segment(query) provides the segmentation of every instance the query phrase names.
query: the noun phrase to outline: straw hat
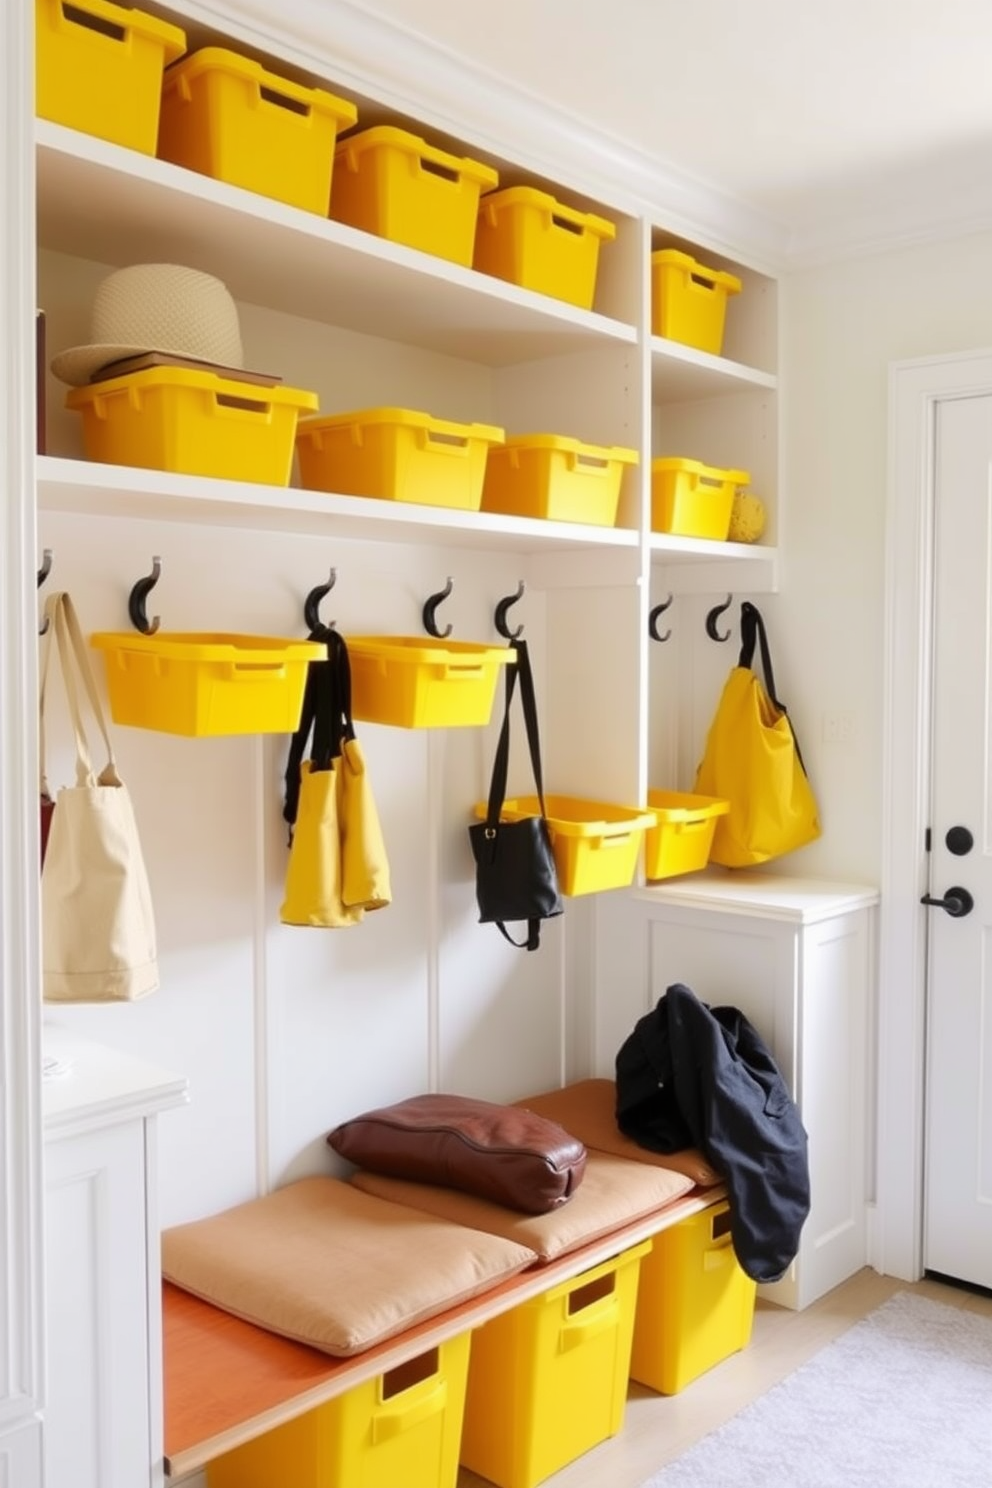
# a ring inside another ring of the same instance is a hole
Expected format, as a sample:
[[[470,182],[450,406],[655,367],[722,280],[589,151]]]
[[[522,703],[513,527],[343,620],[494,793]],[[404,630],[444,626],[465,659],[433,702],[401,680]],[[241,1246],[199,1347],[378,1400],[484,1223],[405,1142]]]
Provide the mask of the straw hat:
[[[243,355],[237,306],[223,282],[213,276],[187,267],[170,264],[138,264],[115,271],[99,284],[91,310],[90,343],[62,351],[52,361],[51,370],[58,379],[75,386],[86,384],[94,372],[114,361],[151,352],[194,359],[236,370],[243,369]]]

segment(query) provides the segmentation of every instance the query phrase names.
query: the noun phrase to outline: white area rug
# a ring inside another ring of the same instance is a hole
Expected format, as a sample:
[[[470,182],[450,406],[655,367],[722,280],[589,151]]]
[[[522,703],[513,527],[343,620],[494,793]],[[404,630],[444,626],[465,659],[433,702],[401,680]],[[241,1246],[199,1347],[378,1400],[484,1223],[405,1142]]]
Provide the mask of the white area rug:
[[[992,1488],[992,1319],[908,1293],[898,1293],[765,1394],[647,1481],[643,1488]]]

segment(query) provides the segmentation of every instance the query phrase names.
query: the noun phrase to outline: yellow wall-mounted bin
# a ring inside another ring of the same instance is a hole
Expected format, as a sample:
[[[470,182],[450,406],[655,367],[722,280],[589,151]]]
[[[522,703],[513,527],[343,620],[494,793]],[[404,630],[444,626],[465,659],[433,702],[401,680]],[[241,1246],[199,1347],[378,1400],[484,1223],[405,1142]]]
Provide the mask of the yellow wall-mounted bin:
[[[383,124],[346,137],[337,146],[330,210],[333,219],[469,267],[472,261],[480,193],[498,185],[498,173],[480,162],[439,149],[418,136],[400,128]]]
[[[698,795],[659,790],[648,790],[648,806],[654,812],[655,823],[645,834],[645,875],[648,880],[658,880],[703,869],[708,862],[718,817],[729,812],[728,800]]]
[[[483,424],[463,424],[437,419],[424,412],[393,408],[379,408],[300,421],[296,436],[301,483],[306,489],[478,511],[481,502],[488,448],[504,439],[503,429]]]
[[[285,486],[291,475],[295,432],[299,413],[318,408],[316,393],[282,386],[261,387],[197,369],[163,366],[69,390],[65,406],[83,414],[83,440],[86,457],[93,461]]]
[[[104,653],[112,718],[120,724],[187,736],[294,732],[299,724],[308,663],[326,659],[326,648],[318,643],[263,636],[198,633],[143,633],[93,633],[89,643]]]
[[[351,668],[353,716],[358,720],[410,728],[479,726],[489,723],[500,668],[516,660],[510,647],[492,647],[446,639],[397,636],[347,637]]]
[[[471,1334],[464,1333],[368,1381],[208,1463],[207,1488],[455,1488]]]
[[[731,1244],[729,1205],[723,1201],[658,1233],[641,1265],[630,1370],[631,1378],[662,1394],[674,1394],[710,1368],[746,1346],[751,1336],[757,1285],[741,1269]]]
[[[591,309],[594,303],[601,243],[616,238],[616,224],[597,215],[571,208],[544,191],[525,186],[517,186],[485,195],[480,203],[473,264],[476,269],[532,290],[558,298],[585,309]]]
[[[639,1267],[650,1246],[639,1244],[486,1323],[473,1334],[461,1450],[462,1464],[502,1488],[532,1488],[597,1444],[617,1434],[623,1426]]]
[[[737,489],[750,483],[750,473],[707,466],[696,460],[664,457],[652,461],[652,529],[657,532],[725,541],[728,535],[734,498]]]
[[[728,297],[740,293],[742,286],[740,278],[727,272],[708,268],[683,251],[675,249],[663,249],[652,253],[652,330],[654,334],[718,355],[722,351]]]
[[[546,793],[544,798],[560,890],[565,895],[572,896],[629,886],[633,879],[644,832],[655,823],[655,814],[609,803]],[[535,795],[504,800],[501,820],[511,821],[540,814],[539,798]],[[478,802],[475,808],[475,815],[484,821],[487,814],[487,802]]]
[[[482,499],[483,510],[514,515],[607,526],[615,523],[624,466],[636,464],[639,457],[634,449],[590,445],[566,436],[538,434],[509,438],[503,446],[493,446],[488,453]]]
[[[155,155],[164,67],[186,52],[186,36],[183,29],[141,11],[98,0],[35,0],[36,110],[38,116],[149,155]]]
[[[169,67],[163,82],[158,154],[162,159],[327,217],[337,134],[357,122],[356,106],[320,88],[307,87],[273,73],[251,59],[222,47],[205,47]]]

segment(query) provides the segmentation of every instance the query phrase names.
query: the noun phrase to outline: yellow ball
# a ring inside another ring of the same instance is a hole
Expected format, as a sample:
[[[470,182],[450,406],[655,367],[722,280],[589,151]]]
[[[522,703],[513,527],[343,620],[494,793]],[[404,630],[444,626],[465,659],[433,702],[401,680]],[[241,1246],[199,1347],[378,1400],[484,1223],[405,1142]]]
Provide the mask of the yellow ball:
[[[765,507],[760,498],[744,490],[738,490],[734,498],[728,534],[728,539],[735,542],[750,543],[758,541],[762,535],[765,527],[766,515]]]

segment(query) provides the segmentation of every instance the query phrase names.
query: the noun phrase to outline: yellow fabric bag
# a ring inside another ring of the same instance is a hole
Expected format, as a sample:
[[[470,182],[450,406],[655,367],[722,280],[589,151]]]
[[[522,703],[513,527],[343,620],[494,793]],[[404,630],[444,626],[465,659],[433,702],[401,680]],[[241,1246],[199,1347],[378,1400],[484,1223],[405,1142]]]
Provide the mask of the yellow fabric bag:
[[[808,844],[822,834],[817,806],[787,710],[777,697],[763,619],[755,606],[745,601],[741,608],[742,645],[738,665],[730,672],[711,724],[694,786],[697,793],[729,800],[731,810],[717,821],[709,860],[727,867],[744,867],[759,864]],[[752,668],[756,641],[760,642],[764,684]]]
[[[342,874],[342,898],[345,905],[372,910],[387,906],[391,901],[390,873],[380,821],[372,793],[363,752],[356,737],[344,739],[336,769]]]

